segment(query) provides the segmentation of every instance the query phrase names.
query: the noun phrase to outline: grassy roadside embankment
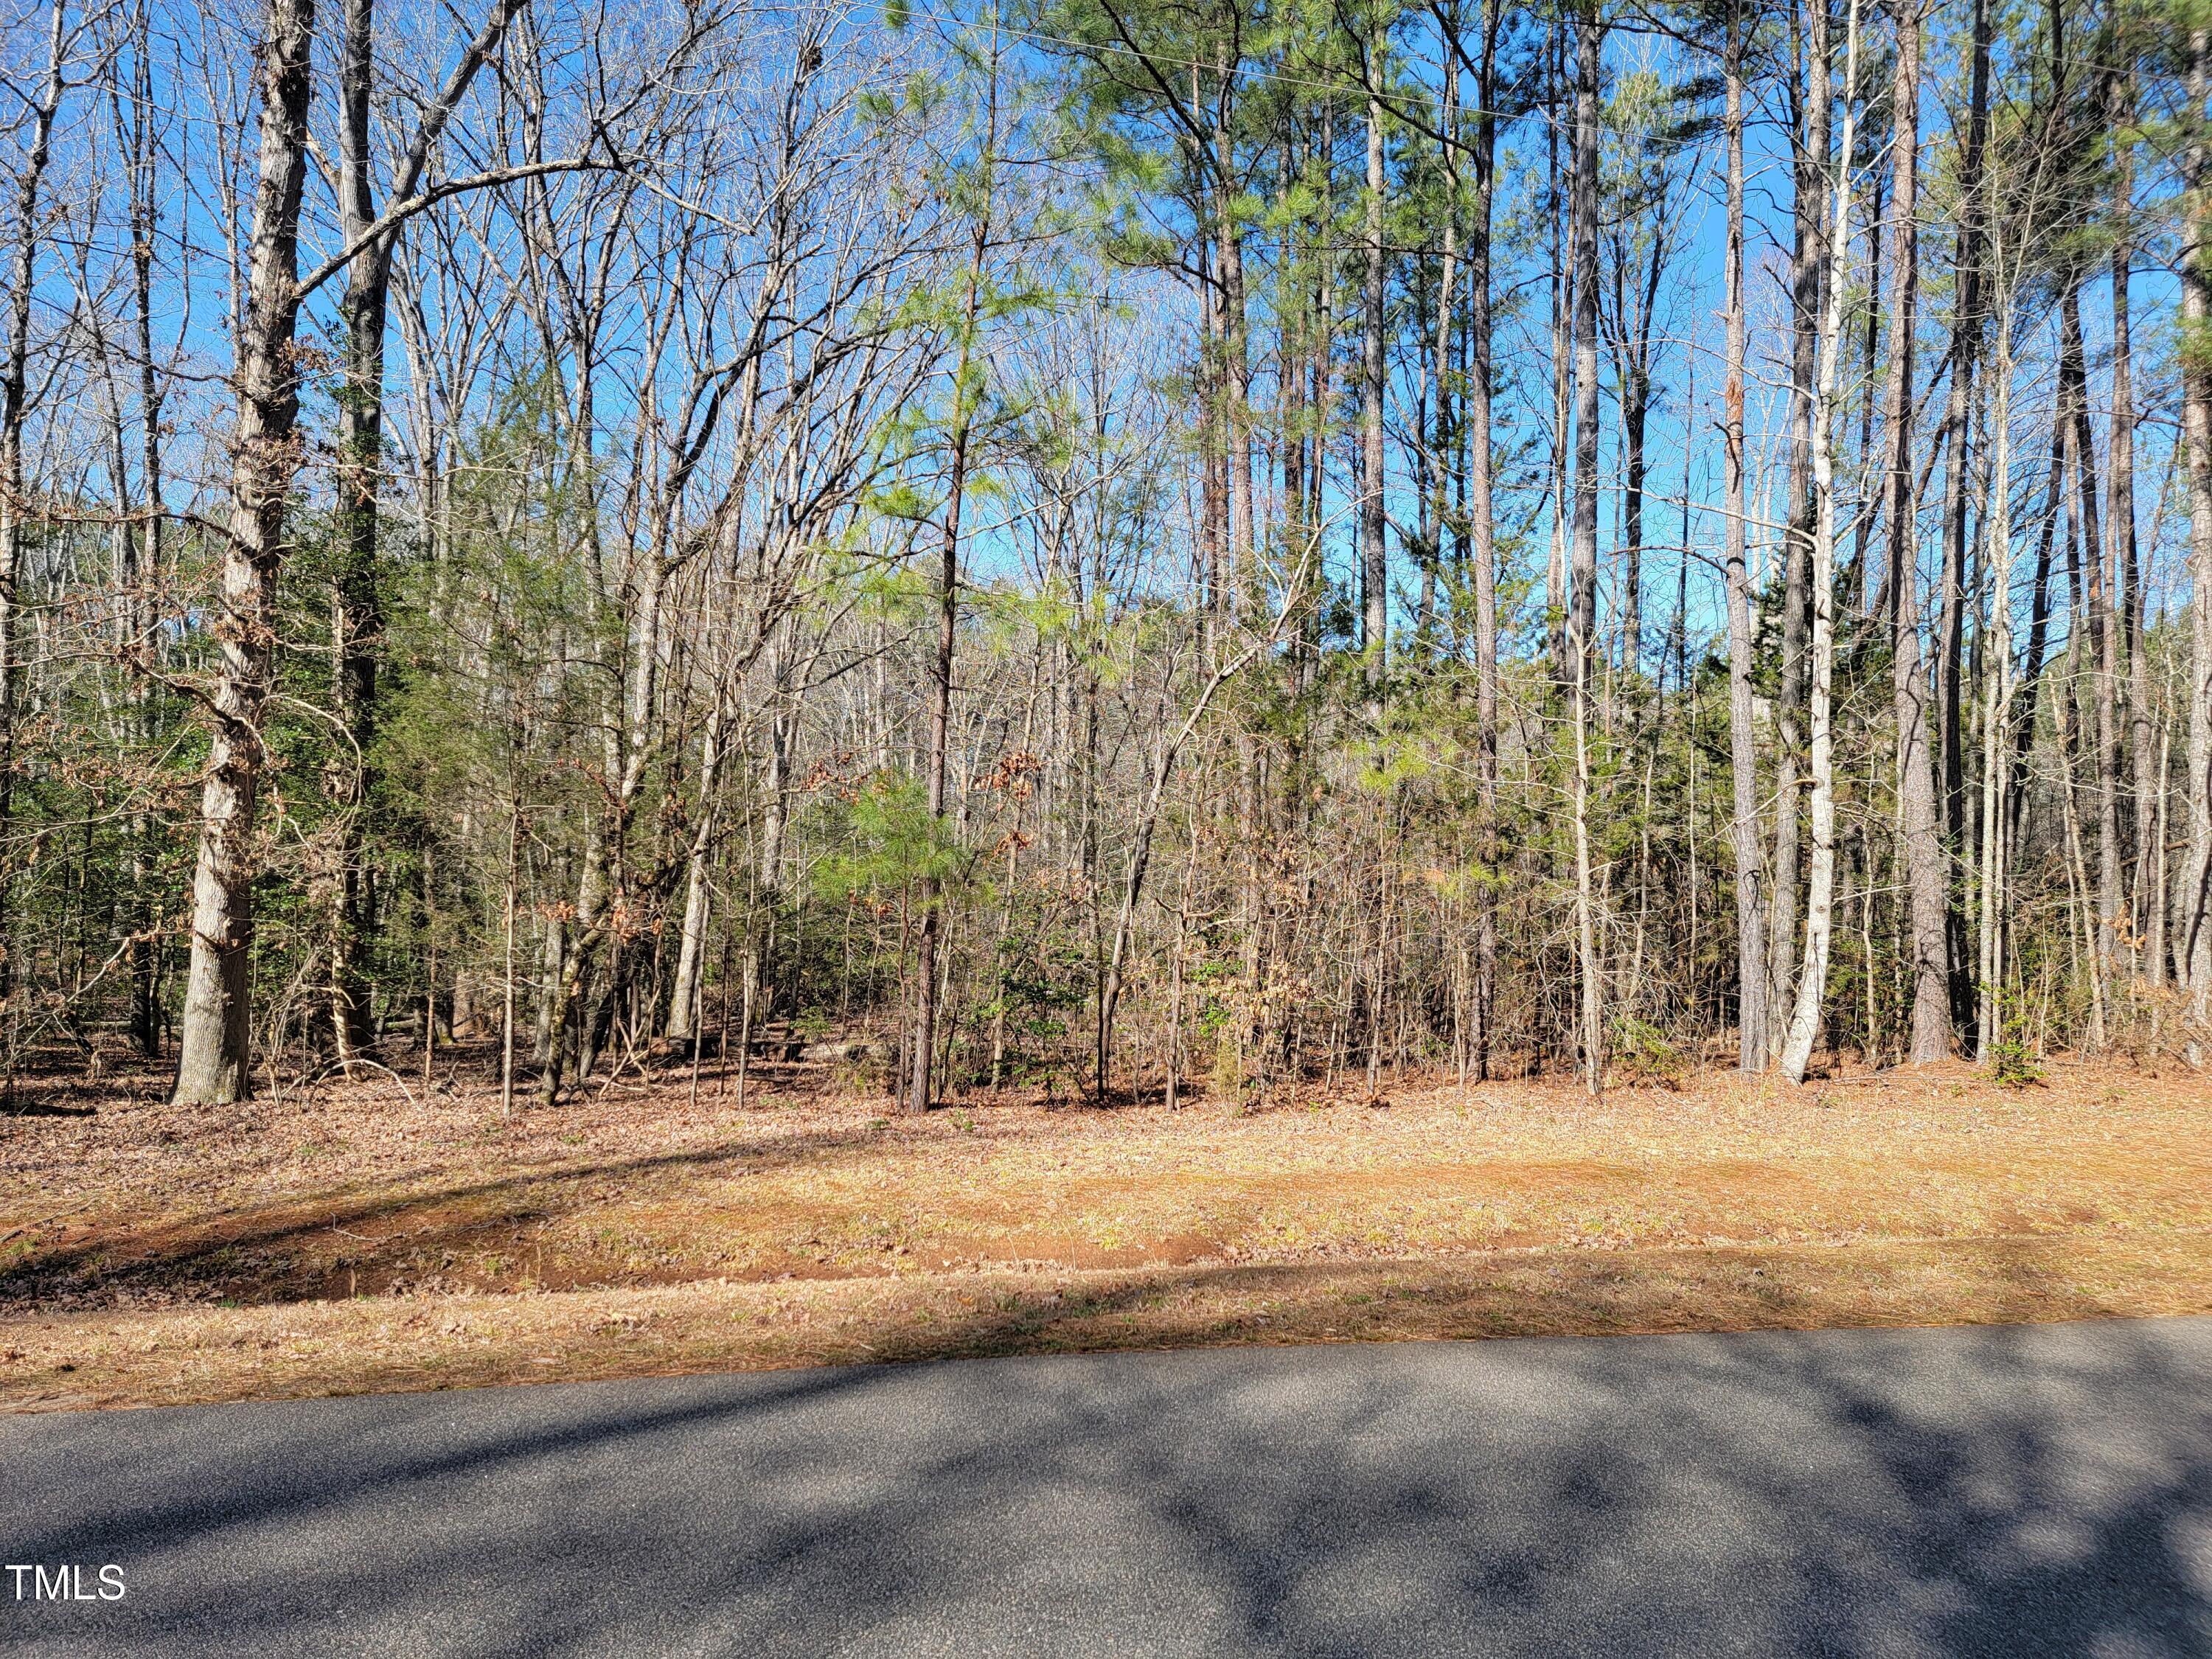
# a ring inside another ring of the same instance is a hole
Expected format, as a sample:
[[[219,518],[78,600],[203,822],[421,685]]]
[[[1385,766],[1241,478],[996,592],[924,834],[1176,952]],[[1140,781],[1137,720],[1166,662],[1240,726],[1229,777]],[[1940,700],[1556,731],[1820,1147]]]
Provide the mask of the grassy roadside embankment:
[[[0,1117],[0,1409],[70,1409],[933,1357],[1258,1342],[2041,1320],[2212,1310],[2212,1091],[2197,1078],[2061,1066],[2044,1087],[2010,1092],[1959,1067],[1844,1078],[1801,1091],[1715,1074],[1680,1091],[1622,1089],[1592,1104],[1569,1086],[1400,1087],[1387,1103],[1307,1098],[1251,1115],[1203,1102],[1180,1111],[977,1103],[910,1121],[799,1077],[755,1085],[747,1110],[673,1079],[502,1118],[494,1090],[405,1096],[387,1079],[213,1113],[110,1096],[95,1115]]]

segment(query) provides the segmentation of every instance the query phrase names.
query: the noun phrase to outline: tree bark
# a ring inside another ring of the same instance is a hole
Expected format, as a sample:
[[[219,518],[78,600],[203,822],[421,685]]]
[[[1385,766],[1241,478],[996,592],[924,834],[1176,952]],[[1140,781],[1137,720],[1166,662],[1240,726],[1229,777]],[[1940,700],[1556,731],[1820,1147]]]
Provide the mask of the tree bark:
[[[1388,586],[1384,446],[1386,249],[1384,242],[1385,158],[1382,107],[1379,95],[1370,90],[1366,112],[1365,252],[1362,369],[1360,546],[1363,596],[1363,647],[1371,700],[1379,710],[1380,690],[1388,672]],[[1377,33],[1369,67],[1370,80],[1382,75],[1382,36]]]
[[[1446,52],[1439,56],[1443,81],[1440,130],[1445,137],[1441,148],[1446,195],[1442,252],[1437,286],[1433,356],[1436,409],[1428,443],[1428,487],[1423,497],[1425,505],[1420,597],[1417,635],[1419,654],[1425,661],[1433,654],[1437,581],[1443,555],[1444,528],[1451,516],[1449,462],[1454,441],[1455,387],[1452,359],[1455,340],[1455,284],[1459,256],[1458,238],[1462,200],[1459,74]]]
[[[2200,1051],[2212,1018],[2212,367],[2201,343],[2212,325],[2212,179],[2207,177],[2205,125],[2208,76],[2212,74],[2212,30],[2194,27],[2188,35],[2186,77],[2188,136],[2183,155],[2184,197],[2180,257],[2183,359],[2183,431],[2190,514],[2191,626],[2185,798],[2188,830],[2179,919],[2179,961],[2185,970],[2190,1015],[2199,1033],[2192,1042]]]
[[[2078,287],[2070,283],[2062,304],[2062,394],[2070,404],[2069,441],[2087,576],[2085,613],[2093,701],[2098,865],[2094,888],[2094,927],[2091,966],[2100,1005],[2109,1000],[2123,921],[2119,834],[2119,745],[2116,617],[2111,588],[2112,552],[2105,546],[2105,524],[2099,513],[2093,428],[2089,413],[2086,353],[2081,325]]]
[[[136,591],[126,598],[126,653],[133,663],[149,664],[159,647],[149,592],[164,578],[163,417],[165,401],[153,340],[154,242],[158,220],[154,81],[144,0],[132,22],[139,44],[133,67],[129,117],[119,100],[116,113],[129,163],[134,329],[141,422],[140,492],[143,504]],[[151,816],[143,811],[132,815],[131,872],[134,935],[129,945],[134,1041],[142,1056],[153,1060],[160,1051],[161,1022],[158,991],[161,953],[155,930],[156,906],[149,882],[155,851]],[[151,685],[142,682],[133,691],[141,740],[151,738]],[[6,642],[0,639],[0,660],[5,660]]]
[[[1822,222],[1828,167],[1832,94],[1829,0],[1819,0],[1802,13],[1805,31],[1800,112],[1802,137],[1796,147],[1790,283],[1792,308],[1790,465],[1786,517],[1780,675],[1775,713],[1778,750],[1771,901],[1769,917],[1770,1006],[1778,1017],[1771,1034],[1778,1046],[1784,1036],[1778,1012],[1795,1002],[1797,909],[1802,868],[1801,789],[1812,535],[1811,426],[1817,391],[1816,336],[1824,308],[1826,234]]]
[[[344,752],[333,762],[327,783],[337,811],[338,847],[329,902],[331,1027],[340,1063],[348,1064],[368,1041],[369,1008],[363,962],[372,924],[374,895],[366,836],[377,723],[378,663],[383,626],[379,551],[386,337],[396,230],[378,234],[372,110],[375,0],[345,0],[339,63],[339,208],[344,246],[353,249],[342,302],[344,391],[339,401],[335,486],[337,513],[333,605],[333,709],[348,738]],[[497,0],[423,118],[400,161],[390,200],[414,198],[432,149],[470,84],[528,0]]]
[[[1963,670],[1964,623],[1966,598],[1968,479],[1977,374],[1986,328],[1983,222],[1991,33],[1989,0],[1973,0],[1968,122],[1960,167],[1960,220],[1952,337],[1951,382],[1945,419],[1948,440],[1943,512],[1943,565],[1936,667],[1942,792],[1947,844],[1954,861],[1967,858]],[[1965,951],[1964,920],[1955,905],[1950,907],[1948,929],[1953,945],[1952,1011],[1955,1024],[1974,1018],[1975,988]]]
[[[1589,811],[1592,775],[1589,708],[1595,646],[1600,393],[1597,329],[1598,102],[1604,29],[1590,3],[1577,15],[1572,202],[1575,304],[1572,324],[1575,385],[1575,472],[1568,646],[1574,672],[1571,697],[1575,747],[1573,789],[1580,994],[1579,1040],[1585,1085],[1593,1097],[1601,1091],[1604,1062],[1603,984],[1597,930]]]
[[[2136,416],[2132,383],[2131,288],[2134,144],[2127,134],[2136,118],[2131,77],[2113,69],[2106,76],[2107,125],[2116,136],[2112,200],[2120,219],[2111,258],[2112,350],[2111,380],[2112,409],[2106,506],[2110,525],[2106,548],[2118,575],[2118,605],[2127,678],[2126,743],[2132,765],[2134,866],[2130,902],[2135,972],[2154,987],[2164,981],[2163,951],[2151,948],[2152,884],[2156,868],[2157,801],[2163,782],[2154,752],[2153,698],[2144,635],[2145,597],[2136,532],[2133,478]]]
[[[174,1103],[226,1105],[247,1097],[251,1058],[252,836],[263,764],[262,715],[273,678],[275,580],[286,553],[286,499],[301,459],[296,435],[300,376],[293,347],[300,301],[295,284],[311,92],[312,0],[269,0],[260,58],[261,107],[256,187],[251,222],[248,289],[235,350],[237,394],[228,532],[222,550],[220,607],[214,630],[222,654],[210,710],[213,730],[203,791],[192,905],[192,934]]]
[[[1792,1083],[1802,1083],[1820,1027],[1831,945],[1836,862],[1832,695],[1834,651],[1833,578],[1836,515],[1832,445],[1833,411],[1840,345],[1842,299],[1849,252],[1859,0],[1850,0],[1846,25],[1843,131],[1834,171],[1833,208],[1828,233],[1831,264],[1817,342],[1817,376],[1809,436],[1814,515],[1809,576],[1812,603],[1808,823],[1810,841],[1804,953],[1781,1065]]]
[[[1747,556],[1745,422],[1745,384],[1747,349],[1744,240],[1745,178],[1742,42],[1740,9],[1730,0],[1724,61],[1726,84],[1727,203],[1725,272],[1727,376],[1724,392],[1726,556],[1732,805],[1730,838],[1735,872],[1739,1000],[1739,1069],[1747,1073],[1760,1073],[1767,1065],[1771,1042],[1766,943],[1767,912],[1763,854],[1759,830],[1756,729],[1752,678],[1754,643]]]
[[[40,191],[51,158],[51,137],[63,99],[66,8],[61,0],[53,0],[48,21],[46,64],[37,101],[30,112],[30,143],[15,187],[15,244],[7,299],[7,334],[4,364],[0,364],[0,848],[7,848],[14,817],[18,712],[21,694],[19,597],[26,481],[23,435],[27,416],[32,296],[40,243]],[[0,998],[12,992],[19,967],[9,870],[0,865]]]
[[[2013,567],[2011,542],[2010,431],[2013,363],[2008,307],[2000,307],[1990,413],[1990,483],[1985,535],[1984,567],[1991,573],[1990,641],[1984,669],[1982,726],[1983,769],[1980,809],[1976,1054],[1986,1060],[1993,1055],[2002,1032],[2001,999],[2005,971],[2005,895],[2008,884],[2009,744],[2014,687],[2011,581]]]
[[[928,744],[926,784],[927,810],[933,824],[945,824],[952,676],[959,608],[958,568],[962,515],[975,413],[975,392],[969,382],[981,314],[983,270],[991,235],[991,195],[987,186],[978,220],[972,231],[957,368],[952,385],[953,410],[937,592],[937,637],[928,688]],[[926,1113],[933,1103],[933,1077],[939,994],[939,950],[942,934],[943,884],[935,867],[936,849],[931,848],[928,864],[917,884],[918,908],[915,1016],[905,1106],[909,1114]],[[988,168],[995,161],[996,68],[992,76],[991,137],[981,163]]]
[[[329,767],[328,783],[337,810],[340,842],[328,902],[332,1034],[340,1065],[349,1065],[367,1042],[368,1006],[362,970],[368,920],[365,823],[377,684],[377,644],[382,628],[377,567],[385,342],[391,254],[389,246],[363,246],[349,264],[343,301],[345,392],[340,400],[336,471],[337,542],[332,600],[333,708],[349,741]],[[371,123],[374,0],[345,0],[340,64],[340,204],[342,234],[349,246],[361,240],[375,220]]]
[[[1912,380],[1917,289],[1917,172],[1921,24],[1918,0],[1898,0],[1895,9],[1897,39],[1892,92],[1893,189],[1885,423],[1893,702],[1897,726],[1901,829],[1910,901],[1912,999],[1910,1059],[1916,1065],[1941,1060],[1952,1052],[1948,928],[1948,870],[1937,817],[1926,684],[1918,624],[1917,532],[1912,435]]]
[[[1492,1047],[1498,955],[1497,921],[1498,867],[1498,623],[1492,456],[1493,328],[1491,279],[1496,128],[1495,49],[1501,6],[1490,0],[1484,7],[1484,49],[1477,84],[1478,111],[1474,123],[1474,179],[1468,254],[1468,379],[1464,415],[1468,429],[1468,520],[1476,613],[1478,848],[1484,873],[1477,921],[1474,1056],[1477,1079],[1487,1079]]]

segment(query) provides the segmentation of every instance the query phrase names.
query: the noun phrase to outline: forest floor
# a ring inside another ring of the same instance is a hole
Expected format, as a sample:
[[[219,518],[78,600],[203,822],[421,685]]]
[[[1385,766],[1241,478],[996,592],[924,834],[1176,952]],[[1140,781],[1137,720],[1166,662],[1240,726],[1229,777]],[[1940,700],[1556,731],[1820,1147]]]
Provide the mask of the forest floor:
[[[1967,1066],[1841,1075],[1801,1090],[1714,1072],[1677,1090],[1620,1088],[1593,1103],[1568,1083],[1395,1083],[1383,1097],[1310,1091],[1256,1112],[1213,1102],[1096,1109],[1032,1095],[980,1097],[914,1121],[805,1067],[756,1072],[743,1109],[709,1067],[695,1104],[684,1072],[586,1088],[563,1106],[501,1114],[495,1084],[373,1080],[289,1092],[226,1110],[167,1107],[155,1077],[64,1080],[0,1124],[0,1409],[71,1409],[1018,1352],[1415,1338],[2038,1321],[2212,1310],[2212,1083],[2199,1075],[2057,1064],[2042,1085],[2008,1091]]]

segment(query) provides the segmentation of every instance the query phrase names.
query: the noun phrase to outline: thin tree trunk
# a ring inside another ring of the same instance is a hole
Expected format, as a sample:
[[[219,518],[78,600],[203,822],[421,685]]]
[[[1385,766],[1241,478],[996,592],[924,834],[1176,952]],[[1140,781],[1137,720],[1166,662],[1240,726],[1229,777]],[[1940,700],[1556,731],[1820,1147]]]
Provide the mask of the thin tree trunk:
[[[937,595],[937,639],[929,684],[929,738],[926,783],[927,811],[933,825],[945,827],[953,667],[959,608],[959,549],[962,513],[976,409],[969,380],[981,313],[984,263],[991,236],[991,202],[988,187],[971,238],[957,368],[952,383],[953,410]],[[911,1114],[926,1113],[933,1103],[933,1076],[939,994],[939,949],[943,930],[942,883],[936,868],[936,848],[917,884],[918,909],[915,1014],[905,1109]],[[984,155],[987,168],[995,158],[996,74],[993,73],[991,149]]]
[[[1968,543],[1967,499],[1976,378],[1985,331],[1983,217],[1991,32],[1989,0],[1973,0],[1968,124],[1960,168],[1960,215],[1952,336],[1953,361],[1946,421],[1948,441],[1943,513],[1943,565],[1936,667],[1946,843],[1954,861],[1966,858],[1963,654]],[[1964,921],[1954,905],[1948,921],[1954,951],[1951,1008],[1954,1023],[1972,1018],[1976,993],[1964,955]]]
[[[1114,1030],[1138,905],[1146,878],[1158,816],[1166,786],[1182,750],[1218,691],[1255,653],[1257,647],[1250,647],[1215,669],[1177,730],[1160,732],[1121,886],[1110,946],[1104,953],[1095,1024],[1095,1098],[1099,1105],[1104,1104],[1112,1058]]]
[[[1576,21],[1577,55],[1572,195],[1574,279],[1575,475],[1569,629],[1573,668],[1574,778],[1573,781],[1577,939],[1581,980],[1579,1036],[1585,1086],[1594,1097],[1601,1091],[1603,1070],[1603,982],[1596,925],[1591,830],[1590,684],[1595,649],[1599,407],[1597,320],[1598,97],[1604,27],[1587,5]]]
[[[1243,261],[1243,230],[1237,211],[1232,130],[1225,124],[1216,124],[1214,161],[1218,201],[1218,224],[1226,399],[1224,459],[1229,472],[1230,542],[1231,566],[1223,601],[1227,613],[1233,616],[1240,595],[1254,578],[1256,528],[1249,328]],[[1226,44],[1216,42],[1218,85],[1233,86],[1226,60]]]
[[[1418,636],[1419,653],[1425,659],[1432,654],[1437,580],[1443,556],[1444,527],[1450,519],[1449,463],[1453,442],[1454,379],[1452,370],[1459,222],[1461,210],[1459,73],[1447,55],[1443,61],[1444,82],[1441,124],[1446,195],[1434,337],[1434,376],[1436,410],[1429,459],[1429,487],[1424,497],[1427,506]]]
[[[1725,60],[1727,158],[1727,362],[1724,396],[1726,556],[1732,791],[1731,846],[1735,861],[1738,950],[1740,1069],[1749,1074],[1765,1070],[1771,1048],[1763,852],[1759,834],[1756,729],[1752,679],[1754,644],[1747,553],[1745,441],[1745,383],[1747,349],[1744,249],[1745,167],[1741,19],[1737,5],[1730,3]]]
[[[2186,453],[2191,586],[2186,781],[2188,832],[2179,921],[2179,959],[2185,972],[2191,1017],[2198,1030],[2191,1047],[2201,1052],[2204,1030],[2212,1025],[2212,369],[2200,352],[2184,356],[2183,436]],[[2212,29],[2198,27],[2189,30],[2186,76],[2188,138],[2184,151],[2183,246],[2180,250],[2182,339],[2199,340],[2212,325],[2212,178],[2208,178],[2205,132],[2208,76],[2212,75]]]
[[[332,1030],[340,1063],[347,1066],[368,1042],[369,1017],[363,960],[374,908],[366,823],[377,720],[378,660],[383,626],[379,550],[386,336],[395,240],[392,234],[369,235],[377,221],[371,100],[374,88],[374,0],[344,0],[339,61],[339,210],[343,244],[354,249],[343,300],[344,393],[339,400],[335,473],[337,505],[333,591],[333,709],[346,734],[346,757],[328,775],[337,819],[338,848],[327,902]],[[528,0],[497,0],[425,115],[399,163],[392,191],[396,200],[416,193],[434,145],[465,92]]]
[[[501,1079],[502,1114],[512,1115],[514,1103],[516,1000],[515,962],[515,925],[518,890],[518,860],[520,816],[520,800],[511,800],[503,899],[503,970]]]
[[[1989,626],[1992,635],[1984,668],[1983,757],[1978,900],[1978,1011],[1977,1054],[1986,1059],[1993,1055],[2002,1032],[2000,1002],[2006,967],[2004,957],[2008,793],[2011,771],[2007,742],[2012,720],[2013,675],[2010,433],[2013,357],[2007,308],[2000,308],[1990,420],[1990,475],[1984,562],[1992,578]]]
[[[365,823],[377,679],[377,647],[382,627],[377,568],[385,343],[390,264],[388,246],[363,246],[350,263],[343,301],[345,395],[339,402],[336,473],[337,516],[332,602],[332,708],[345,731],[349,752],[325,775],[337,816],[338,850],[326,898],[331,1030],[340,1066],[349,1066],[366,1042],[368,1009],[362,963],[368,917]],[[339,82],[341,232],[348,246],[360,243],[374,221],[371,117],[374,0],[343,0]]]
[[[2082,702],[2081,670],[2089,671],[2098,730],[2094,755],[2100,787],[2097,810],[2103,867],[2098,878],[2084,878],[2083,897],[2099,919],[2090,935],[2089,967],[2098,981],[2094,1000],[2101,1008],[2117,938],[2119,868],[2117,842],[2117,733],[2113,710],[2103,702],[2116,677],[2103,672],[2111,643],[2101,520],[2098,509],[2085,349],[2080,318],[2077,278],[2069,272],[2060,304],[2061,337],[2058,383],[2062,451],[2069,514],[2069,568],[2074,578],[2063,696],[2069,703]],[[2075,782],[2069,749],[2068,803],[2070,811]],[[2102,1044],[2100,1020],[2092,1046]],[[2071,710],[2060,709],[2062,720],[2071,720]]]
[[[1917,175],[1921,23],[1918,0],[1899,0],[1895,7],[1897,43],[1892,93],[1893,190],[1885,424],[1893,696],[1898,740],[1901,829],[1910,903],[1912,998],[1910,1060],[1920,1065],[1947,1058],[1952,1050],[1948,927],[1948,872],[1937,814],[1926,684],[1918,625],[1917,516],[1913,467],[1912,378],[1917,291]]]
[[[1385,302],[1387,252],[1384,245],[1385,152],[1380,96],[1370,92],[1366,114],[1365,252],[1362,370],[1360,547],[1363,594],[1363,647],[1371,702],[1379,712],[1379,690],[1387,673],[1388,627],[1387,515],[1384,493]],[[1382,39],[1377,34],[1368,71],[1375,78],[1382,74]]]
[[[46,64],[37,102],[30,112],[30,140],[22,168],[16,178],[13,231],[15,243],[7,298],[7,335],[4,365],[0,365],[0,849],[6,849],[13,825],[18,718],[21,686],[20,597],[26,479],[23,437],[27,414],[31,314],[37,255],[42,238],[40,191],[51,156],[51,136],[64,97],[66,8],[62,0],[53,0],[48,19]],[[18,957],[7,866],[0,864],[0,998],[12,993]],[[0,851],[0,857],[12,864],[12,853]]]
[[[2110,520],[2107,550],[2119,574],[2118,603],[2127,672],[2127,745],[2132,763],[2134,867],[2130,908],[2136,939],[2135,971],[2154,987],[2163,982],[2166,965],[2150,941],[2157,800],[2164,781],[2155,761],[2148,655],[2145,647],[2145,584],[2140,566],[2133,486],[2135,410],[2132,385],[2131,301],[2133,143],[2124,136],[2116,139],[2112,199],[2120,218],[2111,263],[2112,346],[2111,383],[2112,410],[2106,507]],[[2108,126],[2117,135],[2125,135],[2136,118],[2131,77],[2114,70],[2106,76]]]
[[[719,794],[725,715],[723,697],[719,689],[703,727],[697,813],[686,859],[686,890],[677,968],[672,988],[667,1035],[672,1042],[696,1043],[699,1030],[695,1009],[703,976],[702,966],[708,917],[708,866],[719,812]]]
[[[1778,1059],[1785,1027],[1779,1015],[1796,1000],[1796,931],[1802,856],[1800,786],[1806,678],[1814,490],[1811,486],[1811,427],[1817,392],[1817,335],[1824,308],[1826,231],[1824,227],[1832,100],[1829,0],[1818,0],[1805,10],[1801,112],[1803,136],[1796,157],[1793,246],[1791,264],[1792,326],[1790,463],[1786,529],[1779,685],[1775,713],[1778,750],[1772,889],[1769,918],[1770,1030]]]
[[[1833,208],[1829,230],[1831,261],[1817,346],[1819,365],[1810,433],[1814,518],[1809,579],[1812,602],[1809,769],[1811,787],[1808,816],[1811,840],[1803,958],[1782,1061],[1783,1070],[1793,1083],[1803,1082],[1820,1030],[1831,945],[1836,862],[1832,695],[1834,651],[1833,574],[1836,520],[1832,445],[1833,411],[1840,345],[1842,299],[1849,252],[1859,0],[1850,0],[1846,25],[1843,131],[1834,171]]]
[[[142,434],[141,483],[143,523],[137,574],[140,590],[126,597],[127,655],[133,662],[148,663],[158,647],[149,595],[164,576],[163,422],[164,398],[152,340],[154,245],[158,220],[153,72],[146,0],[139,0],[131,25],[138,45],[133,67],[131,106],[127,121],[118,100],[117,123],[129,129],[124,143],[130,159],[134,320]],[[151,820],[145,812],[135,812],[131,823],[133,918],[137,930],[130,948],[133,1000],[132,1030],[141,1055],[155,1058],[161,1042],[161,1012],[157,994],[161,952],[154,931],[155,902],[148,886],[153,853]],[[150,687],[143,682],[132,692],[141,741],[152,738]],[[0,664],[10,659],[3,628],[0,628]],[[0,690],[0,712],[8,707],[4,690]],[[12,561],[0,556],[0,564],[12,570]]]
[[[1483,57],[1476,88],[1480,109],[1475,118],[1474,187],[1468,246],[1468,381],[1466,390],[1468,518],[1476,611],[1478,841],[1484,878],[1478,902],[1474,1009],[1474,1064],[1477,1078],[1487,1079],[1494,1039],[1494,1007],[1498,964],[1497,888],[1498,875],[1498,625],[1492,449],[1493,328],[1491,276],[1496,125],[1493,66],[1500,7],[1486,0]]]

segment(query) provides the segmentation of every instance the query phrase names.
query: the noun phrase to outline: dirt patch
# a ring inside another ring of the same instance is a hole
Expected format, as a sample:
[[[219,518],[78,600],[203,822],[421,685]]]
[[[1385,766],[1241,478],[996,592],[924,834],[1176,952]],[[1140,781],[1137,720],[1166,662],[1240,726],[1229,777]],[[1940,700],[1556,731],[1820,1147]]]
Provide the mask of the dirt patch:
[[[122,1320],[92,1314],[0,1322],[0,1410],[62,1410],[964,1357],[1285,1343],[2031,1322],[2212,1312],[2212,1234],[2145,1239],[1981,1238],[1838,1248],[1674,1249],[1616,1254],[1488,1253],[1454,1259],[892,1277],[520,1296],[458,1295],[228,1310],[175,1310]]]
[[[1225,1249],[1219,1241],[1199,1233],[1187,1233],[1120,1248],[1105,1248],[1077,1236],[1024,1233],[1000,1237],[944,1238],[921,1256],[925,1266],[939,1270],[955,1270],[989,1264],[1093,1270],[1158,1266],[1180,1266],[1222,1258]]]
[[[1571,1086],[1391,1084],[1389,1111],[1367,1110],[1364,1097],[1286,1098],[1255,1115],[1220,1105],[1077,1108],[1036,1096],[987,1097],[916,1120],[789,1073],[755,1079],[742,1111],[708,1072],[695,1107],[684,1078],[614,1085],[558,1109],[501,1115],[490,1089],[317,1091],[219,1112],[77,1092],[96,1115],[0,1121],[0,1401],[237,1397],[257,1389],[436,1386],[443,1378],[619,1374],[623,1366],[749,1364],[1102,1345],[1478,1334],[1494,1329],[1714,1328],[1734,1322],[2066,1317],[2195,1307],[2212,1215],[2212,1093],[2199,1079],[2059,1066],[2042,1089],[2002,1091],[1967,1068],[1846,1077],[1805,1091],[1717,1074],[1676,1090],[1620,1090],[1593,1103]],[[1381,1321],[1364,1302],[1377,1273],[1416,1285]]]

